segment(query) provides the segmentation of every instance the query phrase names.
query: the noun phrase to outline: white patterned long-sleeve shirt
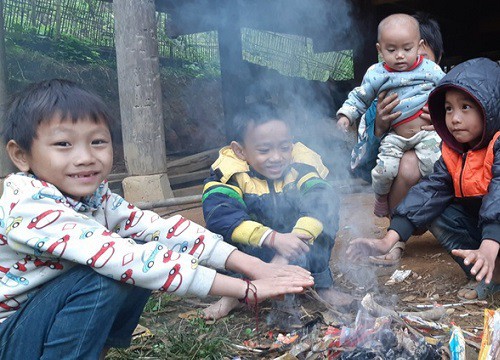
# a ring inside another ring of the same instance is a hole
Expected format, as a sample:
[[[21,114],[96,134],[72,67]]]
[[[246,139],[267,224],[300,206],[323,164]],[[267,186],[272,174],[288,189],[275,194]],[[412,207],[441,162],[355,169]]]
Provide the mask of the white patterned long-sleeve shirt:
[[[0,201],[0,322],[16,311],[32,291],[78,264],[92,267],[96,272],[119,281],[150,289],[171,292],[181,295],[188,293],[199,296],[207,296],[217,272],[210,268],[222,269],[234,247],[222,241],[222,237],[179,215],[164,219],[152,211],[142,211],[108,189],[107,182],[103,182],[93,195],[80,203],[65,196],[54,186],[23,173],[9,175],[4,182],[4,191]]]

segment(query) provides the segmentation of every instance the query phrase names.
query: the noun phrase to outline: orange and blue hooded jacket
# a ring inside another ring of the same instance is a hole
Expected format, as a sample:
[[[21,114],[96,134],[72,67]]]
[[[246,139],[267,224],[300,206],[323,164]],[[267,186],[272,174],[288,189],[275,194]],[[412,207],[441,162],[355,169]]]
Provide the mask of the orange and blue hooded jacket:
[[[408,195],[394,211],[389,229],[395,230],[405,242],[416,228],[420,228],[429,224],[443,212],[447,206],[454,202],[462,203],[471,215],[478,218],[478,224],[482,232],[482,239],[490,239],[500,242],[500,73],[500,64],[485,58],[476,58],[457,65],[441,80],[438,86],[429,96],[429,109],[435,129],[442,139],[442,156],[435,164],[434,173],[423,179],[409,191]],[[457,141],[448,129],[445,120],[445,92],[450,89],[457,89],[463,91],[473,98],[479,106],[483,115],[483,134],[478,144],[472,148]]]
[[[338,198],[331,184],[325,180],[328,170],[323,164],[319,155],[300,143],[295,143],[292,152],[292,161],[289,168],[281,179],[275,180],[267,179],[250,167],[246,161],[239,159],[229,146],[220,150],[219,157],[211,167],[211,176],[206,179],[203,194],[203,210],[207,228],[214,232],[222,235],[226,241],[258,247],[270,231],[301,233],[312,237],[312,241],[322,234],[334,239],[338,226]]]

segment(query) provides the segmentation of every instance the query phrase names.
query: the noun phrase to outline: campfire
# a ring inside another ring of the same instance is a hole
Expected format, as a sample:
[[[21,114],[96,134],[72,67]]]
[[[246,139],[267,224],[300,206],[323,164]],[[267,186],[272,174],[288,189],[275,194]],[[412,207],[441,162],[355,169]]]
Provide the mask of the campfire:
[[[236,345],[236,348],[253,352],[264,358],[285,360],[302,359],[312,360],[317,359],[381,359],[413,359],[417,360],[446,359],[460,360],[465,359],[465,345],[492,354],[499,351],[494,344],[498,341],[498,326],[500,315],[491,310],[485,314],[490,317],[489,337],[481,342],[481,335],[471,333],[445,322],[447,316],[453,312],[451,304],[430,306],[425,310],[400,312],[377,303],[374,295],[369,293],[364,296],[356,313],[354,319],[323,302],[314,291],[308,291],[309,297],[315,301],[320,301],[328,310],[324,312],[306,313],[308,320],[302,327],[288,333],[270,331],[265,334],[265,338],[245,341],[243,345]],[[485,355],[482,359],[496,359]]]

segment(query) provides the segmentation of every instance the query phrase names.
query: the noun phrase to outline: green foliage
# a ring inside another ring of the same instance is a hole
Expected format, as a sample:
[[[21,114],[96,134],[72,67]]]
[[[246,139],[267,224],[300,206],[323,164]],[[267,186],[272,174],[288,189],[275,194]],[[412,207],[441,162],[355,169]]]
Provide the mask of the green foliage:
[[[182,360],[187,359],[203,359],[212,360],[221,359],[229,354],[228,338],[220,335],[214,334],[211,326],[206,324],[205,320],[197,317],[189,321],[189,325],[181,331],[171,331],[166,334],[166,340],[169,345],[166,349],[165,358]]]
[[[146,358],[181,360],[192,359],[218,360],[227,357],[231,354],[231,349],[229,345],[229,339],[226,334],[221,335],[214,325],[208,325],[204,319],[198,317],[191,320],[183,321],[179,324],[162,331],[156,331],[156,336],[149,338],[140,338],[133,340],[131,348],[125,349],[111,349],[106,358],[108,360],[114,360]]]
[[[8,54],[10,50],[18,52],[23,51],[35,51],[48,54],[53,58],[59,61],[63,61],[69,64],[104,64],[110,61],[102,58],[100,52],[87,41],[79,39],[69,35],[62,35],[59,40],[54,40],[48,37],[35,35],[29,28],[21,31],[9,32],[6,37],[6,45]],[[107,64],[112,66],[113,64]]]
[[[215,78],[220,77],[220,68],[218,64],[208,63],[203,65],[197,62],[191,63],[183,61],[177,61],[174,63],[166,63],[165,66],[160,66],[160,71],[163,77],[167,78],[172,77],[182,78],[183,77],[200,79],[203,78]]]
[[[144,312],[145,314],[157,312],[167,308],[170,302],[177,299],[178,298],[174,296],[169,294],[163,293],[153,293],[150,297],[144,308]]]

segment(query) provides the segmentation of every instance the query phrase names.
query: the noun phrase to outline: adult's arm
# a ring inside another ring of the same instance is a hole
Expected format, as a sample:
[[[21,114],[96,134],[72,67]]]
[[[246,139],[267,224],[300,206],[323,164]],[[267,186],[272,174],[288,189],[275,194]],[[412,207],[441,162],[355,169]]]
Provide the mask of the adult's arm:
[[[479,223],[483,230],[482,235],[482,239],[491,239],[500,243],[500,206],[499,208],[500,200],[500,138],[494,143],[494,160],[492,166],[492,179],[488,188],[488,193],[484,196],[480,210],[479,217]]]

